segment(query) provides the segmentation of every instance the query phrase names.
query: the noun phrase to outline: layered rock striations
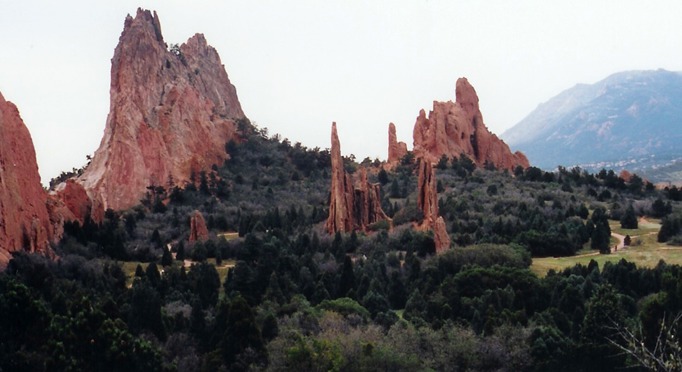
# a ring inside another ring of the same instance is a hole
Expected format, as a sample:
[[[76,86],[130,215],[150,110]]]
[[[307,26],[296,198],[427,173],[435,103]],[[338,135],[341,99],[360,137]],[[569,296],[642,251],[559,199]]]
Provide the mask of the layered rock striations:
[[[450,158],[464,154],[468,156],[479,166],[491,164],[500,169],[512,169],[518,166],[529,167],[529,163],[526,157],[521,152],[512,153],[507,145],[495,135],[490,132],[485,125],[479,107],[478,97],[474,89],[465,78],[459,78],[456,85],[456,101],[440,102],[434,101],[432,110],[427,117],[425,111],[421,110],[414,127],[413,135],[414,139],[413,150],[416,158],[422,158],[430,162],[437,162],[444,154]]]
[[[360,169],[360,176],[358,182],[354,184],[351,175],[345,172],[336,126],[333,122],[331,140],[331,164],[332,168],[329,215],[325,226],[328,233],[343,232],[349,232],[355,230],[366,230],[368,226],[382,220],[391,221],[381,208],[380,191],[380,185],[368,183],[366,169]]]
[[[4,268],[11,257],[11,252],[24,251],[42,253],[50,257],[55,255],[48,244],[53,235],[53,231],[50,221],[46,204],[47,200],[47,195],[41,185],[33,142],[29,133],[15,105],[7,101],[0,93],[0,268]]]
[[[122,210],[138,204],[149,185],[165,185],[170,177],[176,182],[187,181],[191,173],[210,168],[214,164],[220,164],[227,158],[224,145],[235,136],[235,120],[244,117],[234,86],[230,82],[216,50],[208,45],[203,35],[197,34],[180,46],[173,46],[168,50],[162,35],[159,19],[156,14],[139,8],[135,17],[128,16],[112,60],[110,94],[110,109],[103,138],[89,165],[77,181],[82,184],[92,200],[100,200],[104,209]]]
[[[424,218],[419,227],[425,230],[433,230],[436,253],[440,253],[446,250],[450,247],[450,240],[443,217],[439,216],[438,206],[437,183],[434,169],[431,162],[420,158],[419,164],[417,196],[417,206],[423,213]]]
[[[400,159],[402,159],[408,152],[406,143],[401,141],[400,143],[397,139],[396,130],[395,124],[389,122],[388,143],[388,157],[387,162],[389,166],[393,166],[399,163]]]

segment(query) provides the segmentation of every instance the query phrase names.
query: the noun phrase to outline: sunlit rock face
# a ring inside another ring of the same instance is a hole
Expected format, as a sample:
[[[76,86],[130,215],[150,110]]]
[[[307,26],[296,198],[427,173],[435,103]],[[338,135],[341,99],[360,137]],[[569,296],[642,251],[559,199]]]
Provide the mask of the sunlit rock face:
[[[41,253],[53,258],[54,254],[49,243],[54,234],[49,218],[46,204],[47,195],[41,184],[36,159],[35,151],[30,134],[21,117],[17,108],[13,103],[6,101],[0,92],[0,269],[5,268],[11,257],[11,253],[21,251]]]
[[[479,107],[478,97],[474,89],[465,78],[459,78],[456,85],[456,101],[441,102],[433,101],[433,108],[427,117],[425,111],[421,110],[415,124],[413,134],[414,145],[413,150],[416,158],[422,158],[432,162],[437,162],[444,154],[449,158],[465,154],[479,166],[490,164],[499,169],[507,169],[511,170],[517,166],[525,168],[529,167],[528,159],[520,152],[512,153],[508,146],[494,134],[489,131],[485,125]]]
[[[128,16],[112,60],[110,94],[110,107],[103,138],[89,165],[77,181],[84,187],[91,199],[101,201],[103,209],[122,210],[138,204],[149,185],[166,185],[171,178],[176,183],[186,182],[192,173],[207,169],[226,160],[225,143],[236,136],[235,120],[244,117],[236,92],[215,49],[208,45],[202,34],[196,34],[183,44],[169,49],[164,41],[158,16],[150,11],[138,9],[135,17]]]
[[[329,215],[325,226],[328,233],[343,232],[349,232],[355,230],[366,230],[368,226],[382,220],[391,221],[381,208],[380,189],[379,184],[372,184],[368,182],[366,169],[360,168],[358,182],[354,183],[351,175],[345,171],[341,155],[340,144],[335,123],[333,123],[331,138],[331,164],[332,168]]]

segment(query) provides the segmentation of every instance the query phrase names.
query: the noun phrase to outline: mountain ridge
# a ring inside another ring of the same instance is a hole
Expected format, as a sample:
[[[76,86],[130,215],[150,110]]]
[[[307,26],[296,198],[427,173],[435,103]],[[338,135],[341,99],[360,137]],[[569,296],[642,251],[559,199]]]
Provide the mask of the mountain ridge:
[[[548,170],[559,165],[567,166],[596,164],[602,166],[618,168],[619,163],[637,164],[652,156],[656,157],[682,155],[675,145],[682,136],[676,126],[682,116],[682,73],[660,69],[629,71],[615,73],[594,84],[578,84],[543,103],[513,127],[503,133],[501,137],[512,146],[524,152],[533,164]]]

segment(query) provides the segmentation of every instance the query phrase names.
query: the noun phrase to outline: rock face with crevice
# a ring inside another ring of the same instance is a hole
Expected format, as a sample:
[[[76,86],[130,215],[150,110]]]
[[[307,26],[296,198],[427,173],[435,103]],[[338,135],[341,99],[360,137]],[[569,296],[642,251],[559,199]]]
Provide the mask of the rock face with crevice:
[[[49,257],[55,256],[49,243],[53,236],[53,229],[51,225],[46,204],[47,200],[47,195],[41,185],[33,142],[29,132],[20,116],[18,109],[13,103],[6,101],[0,92],[0,269],[4,268],[11,258],[11,252],[24,251],[43,254]]]
[[[77,181],[84,187],[91,199],[101,201],[103,209],[122,210],[138,204],[149,185],[165,185],[171,177],[178,184],[187,181],[191,173],[207,169],[226,160],[225,143],[236,136],[236,120],[244,117],[236,92],[215,49],[208,45],[202,34],[196,34],[185,43],[168,49],[162,35],[158,15],[139,8],[135,17],[128,16],[112,60],[110,94],[110,109],[103,138],[89,165]]]
[[[209,236],[208,231],[205,220],[202,215],[200,211],[195,210],[190,218],[190,229],[189,242],[193,243],[197,241],[203,241],[207,240]]]
[[[368,182],[366,170],[363,168],[359,170],[359,180],[355,185],[352,176],[345,171],[335,121],[332,125],[331,146],[331,183],[329,215],[325,226],[328,233],[343,232],[349,232],[355,230],[365,230],[372,224],[382,220],[391,221],[381,208],[380,189],[380,184],[372,184]]]
[[[450,248],[450,240],[443,217],[439,215],[438,207],[437,182],[434,169],[431,162],[420,158],[419,164],[417,198],[417,203],[418,209],[422,211],[424,218],[420,225],[420,229],[433,231],[436,249],[436,253],[440,253]]]
[[[437,162],[444,154],[449,158],[465,154],[479,166],[490,164],[499,169],[507,169],[512,170],[518,166],[525,168],[529,167],[528,159],[520,152],[512,153],[508,146],[494,134],[489,131],[485,125],[479,107],[479,99],[474,89],[465,78],[459,78],[456,85],[456,101],[441,102],[433,101],[433,108],[427,117],[425,111],[421,110],[415,124],[413,133],[414,145],[413,149],[415,158],[422,158],[431,162]]]

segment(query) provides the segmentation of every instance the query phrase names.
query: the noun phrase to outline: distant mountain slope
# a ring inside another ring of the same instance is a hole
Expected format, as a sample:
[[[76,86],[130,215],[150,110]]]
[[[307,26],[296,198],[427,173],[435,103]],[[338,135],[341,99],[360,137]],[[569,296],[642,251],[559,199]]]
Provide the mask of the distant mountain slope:
[[[682,81],[682,74],[663,70],[650,71],[633,71],[616,73],[593,85],[579,84],[563,92],[539,106],[524,119],[501,136],[510,146],[524,152],[532,165],[544,168],[553,168],[559,165],[569,166],[580,165],[586,168],[627,168],[647,173],[647,169],[661,166],[682,157]]]

